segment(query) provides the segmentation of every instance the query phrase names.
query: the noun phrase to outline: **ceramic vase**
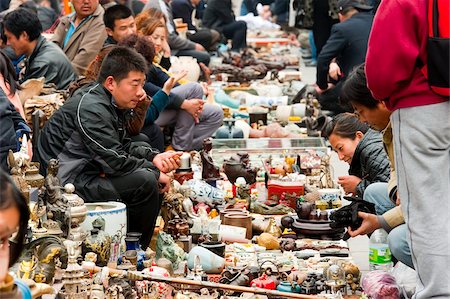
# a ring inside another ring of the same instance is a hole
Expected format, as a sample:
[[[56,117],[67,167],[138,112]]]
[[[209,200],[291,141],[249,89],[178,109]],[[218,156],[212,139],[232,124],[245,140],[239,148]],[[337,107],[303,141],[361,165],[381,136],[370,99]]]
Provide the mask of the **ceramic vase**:
[[[186,78],[188,80],[192,82],[197,82],[200,76],[200,67],[197,62],[197,59],[194,58],[190,56],[179,56],[181,57],[172,56],[171,59],[171,65],[170,72],[175,73],[185,70],[188,72]]]
[[[196,246],[189,252],[188,259],[188,266],[190,270],[194,269],[194,265],[196,256],[200,257],[200,263],[204,271],[209,274],[217,274],[221,273],[224,268],[225,263],[225,259],[215,254],[209,250],[200,246]]]

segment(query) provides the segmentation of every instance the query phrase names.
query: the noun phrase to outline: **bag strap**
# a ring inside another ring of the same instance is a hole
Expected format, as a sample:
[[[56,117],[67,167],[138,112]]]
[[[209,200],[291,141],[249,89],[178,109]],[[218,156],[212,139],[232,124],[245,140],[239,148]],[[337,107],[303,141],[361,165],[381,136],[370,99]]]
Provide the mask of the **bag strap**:
[[[430,0],[429,3],[428,21],[429,27],[429,36],[435,37],[439,37],[439,15],[438,4],[438,0]]]

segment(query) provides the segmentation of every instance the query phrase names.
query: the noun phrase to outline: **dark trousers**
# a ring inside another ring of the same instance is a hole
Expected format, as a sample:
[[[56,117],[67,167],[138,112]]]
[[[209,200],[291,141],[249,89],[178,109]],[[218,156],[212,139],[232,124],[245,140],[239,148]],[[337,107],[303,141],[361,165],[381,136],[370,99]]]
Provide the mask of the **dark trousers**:
[[[74,183],[77,193],[87,202],[121,201],[127,206],[127,232],[138,232],[142,233],[141,242],[142,248],[147,248],[150,242],[155,226],[156,219],[159,213],[162,200],[162,195],[159,194],[159,189],[158,182],[153,172],[147,169],[139,169],[127,175],[105,178],[98,175],[90,175],[85,173],[79,176]]]
[[[328,0],[314,0],[313,3],[313,29],[312,27],[314,41],[316,48],[317,56],[320,54],[321,50],[326,43],[331,33],[331,26],[340,21],[332,19],[329,15],[329,7]]]
[[[204,51],[190,50],[180,50],[176,52],[175,56],[190,56],[196,58],[198,63],[202,62],[203,63],[207,66],[208,66],[210,61],[210,57],[209,53]]]
[[[139,135],[143,135],[146,136],[147,140],[143,140],[141,141],[145,141],[150,144],[152,148],[157,149],[161,152],[164,152],[164,135],[159,125],[152,123],[154,124],[144,125],[144,126],[141,130],[141,134]],[[133,140],[135,140],[134,137]]]
[[[237,21],[226,25],[222,27],[222,32],[224,36],[228,39],[232,39],[232,50],[237,51],[243,48],[247,48],[246,40],[247,30],[247,26],[245,22],[243,21]]]
[[[205,29],[200,29],[195,32],[196,33],[190,34],[188,31],[187,36],[187,38],[192,41],[196,43],[200,44],[208,51],[214,51],[217,49],[217,45],[221,38],[221,37],[220,33],[215,30],[209,29],[203,28]]]

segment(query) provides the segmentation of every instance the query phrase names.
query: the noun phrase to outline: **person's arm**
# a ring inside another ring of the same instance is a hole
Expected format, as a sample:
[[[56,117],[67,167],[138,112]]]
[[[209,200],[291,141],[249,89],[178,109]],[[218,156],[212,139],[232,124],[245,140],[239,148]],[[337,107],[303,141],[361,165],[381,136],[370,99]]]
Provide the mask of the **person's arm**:
[[[51,41],[55,43],[61,48],[63,48],[63,43],[66,33],[66,22],[68,22],[67,17],[68,16],[61,18],[60,22],[56,28],[51,40]]]
[[[381,216],[379,216],[379,220],[380,226],[388,232],[389,232],[394,228],[401,224],[405,223],[405,220],[402,213],[401,206],[397,206],[386,212]]]
[[[152,100],[151,104],[146,112],[144,125],[152,124],[159,116],[160,112],[162,112],[165,108],[169,102],[169,98],[167,94],[161,90],[157,91],[152,98]]]
[[[131,117],[127,122],[126,127],[127,131],[131,136],[135,136],[139,134],[144,124],[146,118],[146,114],[147,114],[152,102],[151,98],[147,98],[147,95],[145,95],[145,99],[140,102],[133,110],[132,116]]]
[[[332,31],[330,36],[325,45],[322,49],[317,59],[317,66],[316,83],[318,87],[322,90],[326,90],[328,87],[328,78],[329,66],[333,59],[337,57],[344,48],[346,44],[346,38],[339,29],[336,25],[332,27]]]
[[[388,98],[398,90],[403,89],[406,82],[410,81],[414,72],[417,67],[418,58],[420,52],[426,50],[421,48],[421,40],[427,35],[426,30],[426,26],[417,14],[417,1],[382,1],[378,9],[374,20],[369,39],[365,66],[368,86],[374,97],[379,100],[383,100]]]
[[[388,182],[390,175],[390,167],[389,160],[383,147],[380,140],[380,144],[370,145],[365,148],[361,153],[361,162],[362,166],[365,170],[365,174],[361,182],[357,185],[356,190],[358,195],[362,196],[364,192],[368,185],[375,182]]]
[[[195,50],[197,44],[187,39],[182,38],[175,33],[171,33],[168,37],[168,41],[169,45],[172,50]]]

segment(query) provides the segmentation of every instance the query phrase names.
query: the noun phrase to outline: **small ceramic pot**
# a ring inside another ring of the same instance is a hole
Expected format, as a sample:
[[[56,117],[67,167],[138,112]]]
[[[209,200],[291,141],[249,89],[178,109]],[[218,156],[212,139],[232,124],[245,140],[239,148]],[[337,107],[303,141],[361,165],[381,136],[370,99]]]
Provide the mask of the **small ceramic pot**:
[[[340,189],[336,189],[326,188],[324,189],[319,189],[320,199],[327,202],[330,201],[334,201],[338,200],[341,194],[341,190]]]
[[[276,289],[276,285],[274,280],[270,278],[264,273],[260,277],[255,279],[251,281],[250,286],[253,287],[263,288],[265,289],[274,290]]]
[[[252,232],[252,216],[248,214],[241,213],[233,214],[235,213],[224,214],[224,219],[223,223],[224,225],[228,225],[246,228],[246,238],[250,240],[250,238],[251,240],[253,235]]]
[[[277,286],[277,290],[283,292],[295,293],[299,293],[301,292],[301,288],[296,282],[292,282],[292,285],[290,282],[286,281],[281,281],[279,285]]]
[[[85,203],[88,210],[86,218],[81,224],[81,228],[89,232],[92,228],[91,223],[100,216],[105,219],[105,231],[108,235],[113,236],[119,232],[123,235],[126,235],[127,228],[126,205],[120,202],[115,202],[111,201],[109,202]]]
[[[220,211],[220,219],[223,223],[224,219],[224,216],[227,214],[242,213],[248,215],[248,211],[243,209],[233,208],[229,208],[231,209],[227,209]]]
[[[200,246],[196,246],[189,252],[188,259],[188,266],[190,270],[194,269],[194,265],[195,257],[197,256],[199,257],[201,266],[205,273],[212,274],[217,274],[221,273],[224,268],[225,264],[225,259],[215,254],[209,250]]]
[[[224,258],[225,256],[225,248],[226,244],[218,241],[209,241],[199,244],[199,245],[209,250],[215,254],[219,256]]]

